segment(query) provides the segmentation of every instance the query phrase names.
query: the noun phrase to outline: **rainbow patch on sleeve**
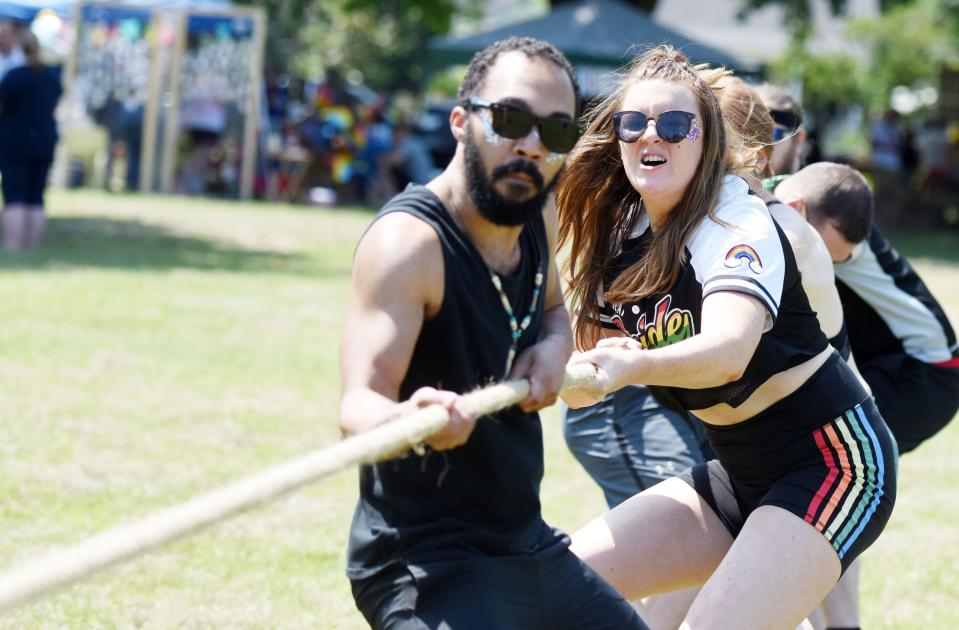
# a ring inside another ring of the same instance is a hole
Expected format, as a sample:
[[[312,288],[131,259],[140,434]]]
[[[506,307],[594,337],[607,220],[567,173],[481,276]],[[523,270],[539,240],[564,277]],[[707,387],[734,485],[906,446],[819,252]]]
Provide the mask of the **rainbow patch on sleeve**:
[[[751,247],[745,244],[738,244],[730,249],[726,254],[724,263],[727,268],[737,268],[748,264],[748,268],[756,274],[761,274],[763,269],[761,259],[755,250]]]

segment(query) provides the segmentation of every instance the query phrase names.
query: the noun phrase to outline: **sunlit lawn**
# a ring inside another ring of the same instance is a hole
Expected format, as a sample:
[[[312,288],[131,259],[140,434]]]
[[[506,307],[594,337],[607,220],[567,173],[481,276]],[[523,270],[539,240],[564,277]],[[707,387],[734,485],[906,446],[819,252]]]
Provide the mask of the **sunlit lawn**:
[[[359,210],[316,210],[161,197],[112,196],[94,192],[53,193],[48,239],[40,251],[0,257],[0,565],[9,566],[121,522],[140,516],[336,441],[337,357],[353,245],[372,214]],[[77,628],[103,627],[346,628],[363,626],[343,575],[345,542],[356,491],[356,471],[350,470],[210,530],[94,577],[68,590],[0,616],[0,627]],[[865,627],[959,628],[959,460],[959,424],[936,439],[902,461],[899,503],[888,531],[864,558]],[[542,496],[548,521],[571,530],[603,509],[600,494],[564,449],[555,412],[545,413],[547,473]],[[959,321],[959,256],[950,260],[920,260],[918,265],[955,322]],[[959,235],[941,233],[905,236],[909,255],[959,253]]]

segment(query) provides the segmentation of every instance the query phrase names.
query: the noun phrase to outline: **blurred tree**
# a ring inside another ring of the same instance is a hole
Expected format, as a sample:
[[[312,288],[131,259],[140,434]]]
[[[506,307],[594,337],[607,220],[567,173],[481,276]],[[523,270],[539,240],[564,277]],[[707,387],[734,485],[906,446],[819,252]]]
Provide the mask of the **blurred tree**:
[[[785,17],[785,26],[794,39],[804,42],[812,33],[812,0],[740,0],[741,6],[738,17],[743,18],[753,11],[769,6],[779,6],[784,9]],[[835,16],[846,14],[848,0],[827,0],[830,11]],[[902,5],[910,4],[913,0],[879,0],[880,11],[884,12]],[[949,2],[954,0],[945,0]]]
[[[900,1],[884,3],[890,7],[877,19],[853,21],[849,27],[849,40],[866,47],[867,52],[858,63],[852,56],[844,54],[810,54],[801,36],[794,39],[787,52],[770,66],[771,78],[779,83],[799,78],[803,84],[804,100],[807,108],[821,115],[831,113],[835,108],[859,103],[873,109],[888,109],[891,90],[900,85],[913,87],[922,82],[934,83],[942,67],[959,64],[959,0],[915,0],[908,2]],[[765,0],[745,0],[754,4]]]
[[[796,31],[787,52],[769,66],[770,80],[782,84],[795,80],[802,83],[804,108],[824,124],[850,106],[863,105],[867,110],[878,111],[889,109],[891,92],[899,85],[913,89],[936,85],[942,67],[959,67],[959,0],[899,0],[881,3],[886,7],[877,19],[851,21],[848,30],[848,41],[854,45],[864,46],[866,53],[857,57],[843,53],[813,54],[807,51],[806,41],[808,24]],[[743,0],[757,7],[772,3],[798,5],[806,2],[785,3],[780,0]],[[833,6],[844,11],[844,2],[833,2]]]
[[[935,84],[942,67],[959,65],[959,19],[955,16],[959,7],[959,0],[917,0],[907,4],[902,4],[884,13],[879,19],[855,22],[850,29],[852,38],[867,44],[871,53],[865,69],[864,92],[865,102],[876,109],[888,109],[890,92],[897,86],[916,87],[919,83]]]
[[[271,58],[274,65],[281,65],[304,77],[319,77],[329,68],[334,68],[351,80],[358,80],[375,89],[388,91],[417,89],[423,77],[426,43],[429,37],[448,32],[454,15],[474,16],[479,14],[480,0],[276,0],[266,3],[249,0],[239,0],[241,4],[266,5],[270,22]]]
[[[237,4],[262,7],[266,12],[268,28],[267,39],[267,66],[283,66],[285,61],[295,50],[295,41],[299,26],[302,24],[303,16],[315,0],[273,0],[269,2],[260,2],[256,0],[236,0]]]
[[[789,51],[770,65],[770,79],[778,83],[785,83],[794,79],[801,79],[803,87],[803,107],[819,116],[831,116],[838,108],[850,106],[863,101],[862,69],[855,59],[848,55],[842,54],[813,55],[794,45]]]

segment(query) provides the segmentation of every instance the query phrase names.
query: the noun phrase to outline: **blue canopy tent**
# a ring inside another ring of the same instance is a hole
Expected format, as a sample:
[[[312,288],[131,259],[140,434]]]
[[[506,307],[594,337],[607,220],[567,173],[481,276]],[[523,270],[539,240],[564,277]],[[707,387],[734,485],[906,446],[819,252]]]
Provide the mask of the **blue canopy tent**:
[[[7,19],[27,23],[32,22],[38,13],[42,10],[47,9],[52,10],[63,17],[68,17],[71,3],[67,0],[18,0],[14,1],[0,0],[0,19]]]

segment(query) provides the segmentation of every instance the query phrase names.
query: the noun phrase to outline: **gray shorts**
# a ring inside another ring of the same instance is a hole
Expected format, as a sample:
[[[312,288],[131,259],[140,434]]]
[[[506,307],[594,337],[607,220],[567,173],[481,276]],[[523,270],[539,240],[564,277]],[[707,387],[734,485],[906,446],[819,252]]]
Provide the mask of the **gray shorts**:
[[[600,485],[611,508],[637,493],[704,461],[705,436],[700,421],[662,406],[645,386],[629,386],[608,395],[596,405],[579,409],[563,409],[564,434],[568,447],[587,472]]]

